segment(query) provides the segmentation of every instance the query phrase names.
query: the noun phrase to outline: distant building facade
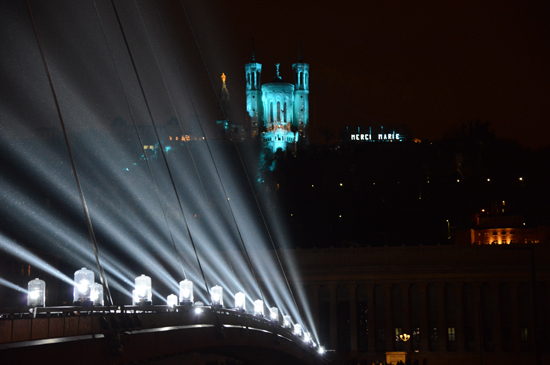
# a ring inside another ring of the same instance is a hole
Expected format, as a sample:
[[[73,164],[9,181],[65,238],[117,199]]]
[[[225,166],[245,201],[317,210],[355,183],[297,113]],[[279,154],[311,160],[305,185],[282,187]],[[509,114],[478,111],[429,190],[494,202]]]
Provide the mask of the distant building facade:
[[[535,363],[538,355],[542,364],[550,363],[549,333],[550,317],[550,247],[543,245],[527,245],[518,250],[511,250],[496,246],[445,246],[376,247],[288,250],[299,269],[299,288],[307,295],[309,307],[321,344],[336,351],[337,363],[360,364],[382,363],[386,358],[386,352],[405,351],[408,360],[419,363],[456,365],[471,364],[498,364],[505,365]],[[536,269],[536,292],[533,287],[532,264]],[[530,260],[530,249],[534,249],[535,261]],[[408,341],[401,340],[404,333],[410,336]]]

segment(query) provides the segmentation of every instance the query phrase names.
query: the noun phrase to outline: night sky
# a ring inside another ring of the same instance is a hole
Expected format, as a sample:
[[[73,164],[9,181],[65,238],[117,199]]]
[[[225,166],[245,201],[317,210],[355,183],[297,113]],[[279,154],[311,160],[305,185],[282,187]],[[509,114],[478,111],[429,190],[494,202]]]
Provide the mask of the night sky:
[[[525,147],[545,148],[550,130],[550,72],[548,66],[550,59],[550,3],[546,1],[492,1],[488,2],[420,1],[270,1],[216,0],[184,1],[207,67],[206,72],[179,1],[159,1],[159,8],[170,36],[162,32],[153,1],[138,1],[159,55],[169,58],[171,43],[176,44],[184,72],[196,78],[189,86],[198,100],[199,114],[207,120],[217,118],[214,97],[221,87],[220,74],[225,73],[232,100],[231,117],[234,122],[244,121],[245,112],[245,83],[244,64],[250,61],[252,38],[255,43],[256,60],[263,64],[262,82],[271,82],[275,73],[275,63],[280,61],[283,80],[292,82],[292,64],[298,60],[299,38],[302,38],[303,60],[310,64],[310,120],[312,142],[335,142],[341,129],[346,126],[404,126],[416,139],[439,139],[452,128],[475,119],[490,123],[497,137],[516,140]],[[52,0],[31,2],[63,101],[77,110],[79,102],[96,118],[112,121],[121,112],[107,108],[122,101],[104,41],[91,1],[81,2]],[[2,1],[0,28],[2,41],[2,106],[0,115],[4,132],[30,120],[36,126],[53,126],[58,124],[24,0]],[[142,73],[150,91],[159,86],[159,77],[132,1],[115,1]],[[126,62],[125,70],[131,73],[108,0],[97,3],[116,57]],[[168,120],[171,115],[161,103],[168,99],[161,92],[149,91],[160,121]],[[167,71],[176,74],[177,65],[160,60]],[[170,80],[174,88],[184,83],[174,75]],[[189,102],[182,101],[181,108],[191,115]],[[131,102],[137,105],[143,102],[136,96]],[[212,88],[207,71],[214,83]]]
[[[244,1],[200,1],[188,6],[201,43],[205,50],[213,74],[226,73],[234,111],[241,104],[244,111],[244,63],[249,62],[251,37],[255,40],[256,60],[263,64],[262,82],[272,81],[275,71],[274,62],[280,62],[283,80],[292,81],[291,66],[298,59],[298,38],[302,38],[304,62],[310,63],[310,78],[311,124],[314,137],[329,129],[336,138],[341,127],[359,125],[387,125],[408,126],[414,137],[422,139],[439,139],[452,127],[474,119],[489,122],[498,137],[512,139],[527,147],[542,148],[548,145],[550,88],[549,52],[550,36],[550,3],[546,1],[372,1],[299,1],[281,0],[260,2]]]

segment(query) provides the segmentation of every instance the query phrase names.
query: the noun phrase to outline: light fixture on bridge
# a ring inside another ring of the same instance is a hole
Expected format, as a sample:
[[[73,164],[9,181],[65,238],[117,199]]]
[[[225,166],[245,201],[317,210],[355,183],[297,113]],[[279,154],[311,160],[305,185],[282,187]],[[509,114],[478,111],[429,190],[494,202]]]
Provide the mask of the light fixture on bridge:
[[[319,346],[319,351],[318,349],[319,354],[324,355],[326,351],[324,347],[323,346]]]
[[[289,315],[285,315],[284,317],[283,315],[283,327],[286,328],[292,328],[292,320],[290,316]]]
[[[262,300],[259,299],[254,302],[254,315],[259,317],[263,317],[264,315],[264,304]]]
[[[27,305],[33,307],[45,307],[45,292],[46,288],[45,281],[44,281],[37,278],[28,282],[28,288]]]
[[[307,343],[309,343],[311,339],[311,337],[309,333],[304,331],[303,336],[303,341]]]
[[[217,285],[211,288],[211,296],[212,306],[219,307],[223,307],[223,288]]]
[[[98,283],[93,283],[91,289],[91,300],[93,301],[93,305],[96,306],[103,306],[104,304],[103,287],[102,285]]]
[[[143,274],[136,278],[135,279],[135,286],[134,299],[135,305],[152,305],[152,289],[151,278]]]
[[[195,305],[195,309],[194,310],[196,314],[199,314],[203,312],[202,306],[203,307],[204,305],[205,304],[199,301],[194,304]]]
[[[93,303],[91,295],[92,284],[94,283],[94,272],[86,268],[82,268],[74,273],[74,282],[75,282],[73,294],[73,300],[75,305],[88,306],[92,305]]]
[[[274,307],[270,308],[270,318],[272,322],[274,322],[278,323],[279,321],[279,312],[278,308]]]
[[[245,312],[246,310],[246,297],[244,293],[240,292],[239,292],[235,294],[235,307],[237,311],[240,311]]]
[[[192,305],[194,299],[193,294],[193,282],[189,280],[185,279],[179,283],[180,291],[179,300],[182,305]]]
[[[175,294],[171,294],[167,296],[167,305],[171,307],[177,306],[178,304],[178,298]]]
[[[302,326],[299,324],[295,324],[294,327],[294,334],[297,336],[301,336],[302,334]]]

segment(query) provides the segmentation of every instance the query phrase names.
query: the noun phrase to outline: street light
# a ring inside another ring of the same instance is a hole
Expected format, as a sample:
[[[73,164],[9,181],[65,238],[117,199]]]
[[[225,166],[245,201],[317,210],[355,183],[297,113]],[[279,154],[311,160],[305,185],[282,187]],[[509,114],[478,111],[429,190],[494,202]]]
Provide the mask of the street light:
[[[98,306],[103,306],[104,304],[103,287],[102,285],[98,283],[94,283],[92,286],[91,291],[91,298],[93,302],[93,305]]]
[[[74,272],[74,281],[75,283],[73,293],[73,300],[75,305],[88,306],[92,305],[93,303],[91,296],[91,288],[94,281],[94,272],[85,268],[83,268]]]
[[[212,306],[219,307],[223,307],[223,288],[217,285],[211,288],[211,296]]]
[[[189,280],[185,279],[179,283],[180,291],[179,300],[182,305],[192,305],[194,299],[193,294],[193,282]]]
[[[152,289],[151,278],[143,274],[135,279],[135,296],[134,300],[136,305],[152,305]]]
[[[270,308],[270,318],[272,322],[274,322],[278,323],[279,319],[279,312],[278,308],[274,307]]]
[[[36,278],[28,282],[28,288],[27,305],[33,307],[45,307],[45,289],[46,291],[45,281]]]
[[[283,327],[286,328],[292,328],[292,321],[291,316],[287,315],[283,316]]]
[[[236,310],[244,312],[246,311],[246,297],[244,293],[240,292],[239,292],[235,294],[235,306]]]
[[[297,336],[301,336],[302,334],[302,328],[300,324],[295,324],[294,327],[294,334]]]
[[[167,305],[171,307],[177,306],[178,304],[178,298],[175,294],[171,294],[167,296]]]
[[[263,317],[264,315],[264,305],[262,300],[259,299],[254,302],[254,315],[259,317]]]

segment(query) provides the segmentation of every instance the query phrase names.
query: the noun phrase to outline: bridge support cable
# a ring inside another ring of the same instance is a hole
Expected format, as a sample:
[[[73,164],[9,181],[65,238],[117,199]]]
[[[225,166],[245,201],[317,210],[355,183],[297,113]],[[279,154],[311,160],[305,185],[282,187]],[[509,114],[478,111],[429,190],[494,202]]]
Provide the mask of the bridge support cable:
[[[255,192],[249,175],[246,169],[242,156],[234,138],[231,139],[238,155],[246,177],[262,219],[267,233],[285,280],[287,286],[289,290],[295,306],[300,316],[300,307],[298,306],[287,276],[276,248],[273,238],[269,229],[264,215]],[[190,19],[184,4],[183,5],[183,0],[180,0],[181,7],[183,8],[185,15],[192,33],[198,50],[206,70],[214,92],[218,101],[219,106],[226,120],[226,114],[217,93],[208,67],[200,46]],[[230,135],[234,134],[233,133],[230,127]],[[199,119],[199,124],[203,129]],[[308,327],[304,325],[304,329]],[[228,204],[230,207],[229,201]],[[303,319],[302,322],[304,324]]]
[[[117,76],[117,80],[122,90],[126,105],[132,121],[134,129],[140,145],[141,150],[144,144],[138,130],[134,114],[131,107],[126,93],[123,86],[118,69],[114,60],[112,49],[108,41],[103,22],[98,11],[96,1],[94,0],[93,2],[97,17],[101,27],[105,42],[109,50],[110,59]],[[161,209],[163,213],[163,217],[168,228],[169,234],[176,256],[178,259],[184,280],[187,279],[181,255],[177,248],[167,216],[165,211],[157,184],[148,159],[144,154],[146,163]]]
[[[208,140],[192,99],[190,96],[196,118],[204,138],[211,159],[224,196],[231,214],[235,226],[245,254],[246,259],[254,279],[263,302],[267,304],[257,277],[241,233],[239,228],[223,182],[209,144]],[[166,26],[159,10],[159,15],[166,33]],[[181,3],[186,15],[188,22],[189,19],[183,3]],[[196,38],[190,22],[189,24],[196,42]],[[184,82],[188,94],[190,95],[189,90],[186,83]],[[176,53],[172,44],[170,41],[171,47],[172,45],[174,56]],[[199,47],[201,58],[205,60]],[[208,71],[208,67],[206,69],[211,82],[210,74]],[[183,79],[183,73],[180,67],[180,72]],[[158,1],[156,5],[158,10]]]
[[[102,285],[107,298],[107,302],[112,306],[113,302],[108,282],[103,269],[100,263],[98,246],[93,227],[89,211],[84,195],[78,174],[72,151],[70,145],[64,121],[51,75],[42,43],[35,20],[31,5],[29,0],[26,0],[27,6],[42,59],[52,94],[54,100],[59,121],[60,121],[62,131],[67,149],[78,191],[87,227],[94,253],[100,279]]]
[[[166,80],[156,53],[154,50],[152,42],[150,37],[149,32],[144,22],[141,10],[135,0],[134,3],[140,17],[141,22],[146,34],[148,41],[150,47],[155,59],[157,67],[160,73],[163,83],[168,95],[171,105],[176,117],[177,123],[180,128],[182,135],[185,134],[179,115],[176,108],[170,91],[167,84]],[[206,189],[205,191],[204,185],[197,167],[195,159],[191,150],[188,142],[186,145],[193,164],[195,170],[201,186],[205,199],[207,199]],[[164,22],[161,17],[162,23],[166,33],[166,28]],[[155,2],[157,9],[158,11],[158,4],[159,3]]]
[[[147,100],[141,79],[137,70],[137,67],[121,22],[120,17],[113,0],[110,1],[112,5],[127,51],[143,97],[145,105],[153,127],[156,137],[159,142],[162,157],[170,179],[179,207],[181,213],[187,230],[190,242],[192,245],[201,275],[203,279],[206,292],[210,297],[210,292],[194,241],[190,229],[186,216],[184,212],[178,192],[169,166],[164,151],[158,131],[151,110],[150,106]]]

